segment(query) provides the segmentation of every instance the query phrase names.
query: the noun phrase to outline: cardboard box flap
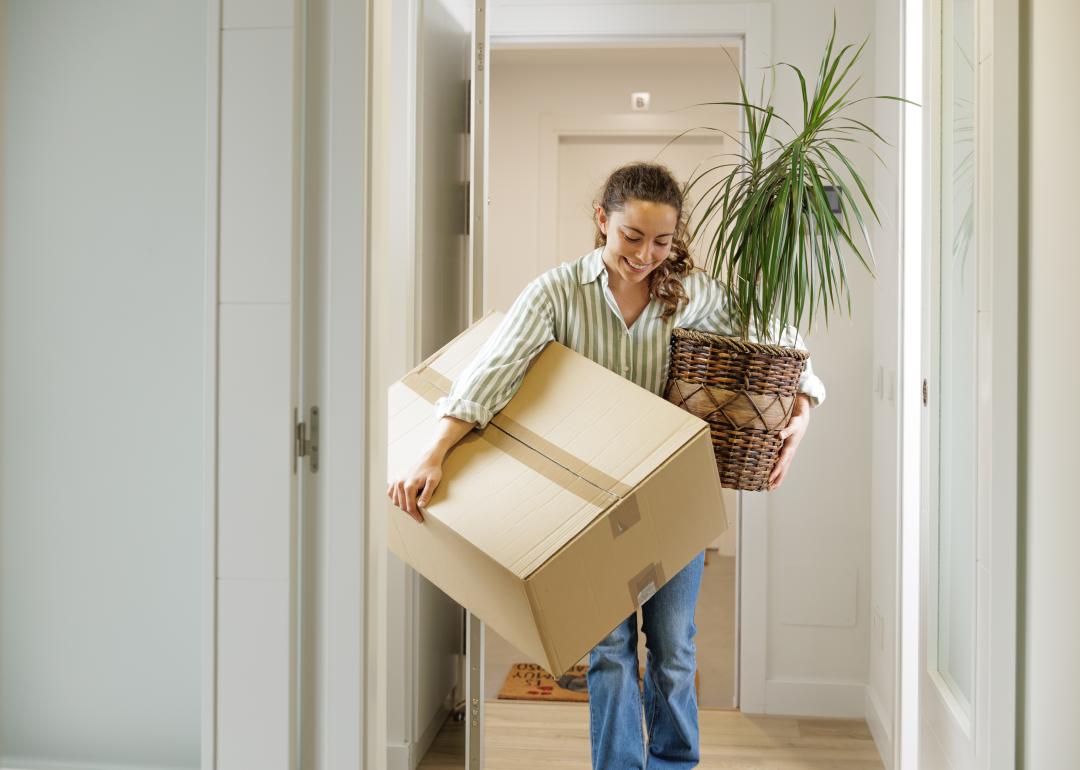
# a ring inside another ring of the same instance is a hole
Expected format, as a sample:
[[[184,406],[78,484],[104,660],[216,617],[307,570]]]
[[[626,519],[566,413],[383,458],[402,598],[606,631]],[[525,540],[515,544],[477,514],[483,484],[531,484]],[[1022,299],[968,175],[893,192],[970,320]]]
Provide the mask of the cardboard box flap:
[[[623,498],[665,459],[708,426],[705,421],[640,387],[627,387],[625,378],[553,341],[538,355],[514,398],[491,420],[495,425],[596,486]]]
[[[612,504],[614,498],[493,425],[464,436],[446,457],[443,479],[426,509],[427,516],[434,516],[520,578],[528,575]],[[407,471],[431,437],[437,422],[431,405],[440,392],[421,377],[408,377],[390,388],[390,403],[394,416],[389,438],[388,473],[390,480]]]
[[[460,335],[449,342],[418,365],[413,371],[422,374],[429,369],[427,376],[431,382],[448,392],[450,385],[465,368],[471,363],[505,318],[505,314],[493,310],[487,312]]]

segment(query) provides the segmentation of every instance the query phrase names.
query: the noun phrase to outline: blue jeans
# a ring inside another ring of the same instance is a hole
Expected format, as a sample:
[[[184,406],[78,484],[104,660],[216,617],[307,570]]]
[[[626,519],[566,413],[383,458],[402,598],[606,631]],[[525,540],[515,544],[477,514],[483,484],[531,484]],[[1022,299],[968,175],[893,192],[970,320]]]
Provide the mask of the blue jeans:
[[[696,658],[694,613],[704,564],[703,551],[642,605],[643,629],[646,636],[647,661],[644,677],[644,703],[639,690],[636,611],[590,651],[587,679],[589,698],[591,752],[593,770],[680,770],[697,767],[700,758],[696,688],[695,684]],[[642,707],[648,733],[648,747],[642,728]]]

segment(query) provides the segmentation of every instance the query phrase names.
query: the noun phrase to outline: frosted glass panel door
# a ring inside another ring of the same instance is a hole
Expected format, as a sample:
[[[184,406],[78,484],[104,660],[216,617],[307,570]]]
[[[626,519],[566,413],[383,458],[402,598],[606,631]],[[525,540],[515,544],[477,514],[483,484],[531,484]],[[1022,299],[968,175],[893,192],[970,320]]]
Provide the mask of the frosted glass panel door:
[[[942,24],[941,177],[939,267],[938,392],[938,557],[937,654],[934,666],[967,714],[973,697],[975,612],[976,474],[977,427],[976,336],[977,242],[975,236],[975,35],[972,0],[944,0]]]
[[[202,597],[204,288],[206,198],[206,3],[146,3],[139,0],[0,0],[0,642],[0,768],[196,768],[200,766]]]
[[[980,524],[985,518],[978,488],[990,481],[980,477],[987,437],[980,434],[986,416],[978,406],[986,398],[980,382],[980,350],[990,343],[980,344],[979,278],[983,247],[978,236],[980,205],[991,192],[980,176],[980,158],[986,154],[979,137],[977,93],[980,74],[975,0],[940,0],[940,36],[933,40],[937,66],[932,68],[939,87],[933,95],[932,247],[926,261],[931,286],[925,298],[928,336],[924,484],[922,641],[924,666],[920,684],[920,766],[966,770],[981,767],[978,746],[987,681],[984,652],[988,649],[986,614],[988,595],[985,562],[981,570],[978,555]]]

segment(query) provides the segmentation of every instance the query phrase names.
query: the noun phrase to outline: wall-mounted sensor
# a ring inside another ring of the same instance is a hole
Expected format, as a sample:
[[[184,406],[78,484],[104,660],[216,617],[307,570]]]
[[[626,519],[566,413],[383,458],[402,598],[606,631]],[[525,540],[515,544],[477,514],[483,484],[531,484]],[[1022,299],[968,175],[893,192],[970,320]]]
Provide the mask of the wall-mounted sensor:
[[[823,185],[822,187],[825,194],[826,200],[830,210],[835,215],[841,214],[841,201],[840,192],[838,188],[832,185]]]
[[[650,92],[634,92],[631,96],[631,108],[635,111],[645,111],[649,110],[650,104]]]

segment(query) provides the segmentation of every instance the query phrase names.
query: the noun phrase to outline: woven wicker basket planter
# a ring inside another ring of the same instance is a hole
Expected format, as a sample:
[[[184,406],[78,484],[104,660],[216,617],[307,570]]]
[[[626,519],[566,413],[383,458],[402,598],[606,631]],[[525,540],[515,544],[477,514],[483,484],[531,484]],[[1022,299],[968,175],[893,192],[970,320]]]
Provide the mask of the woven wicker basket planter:
[[[782,443],[777,434],[789,422],[808,352],[800,349],[748,342],[740,338],[687,329],[675,328],[670,341],[671,357],[664,398],[710,423],[714,451],[723,487],[752,491],[767,490],[769,476],[777,460]]]

